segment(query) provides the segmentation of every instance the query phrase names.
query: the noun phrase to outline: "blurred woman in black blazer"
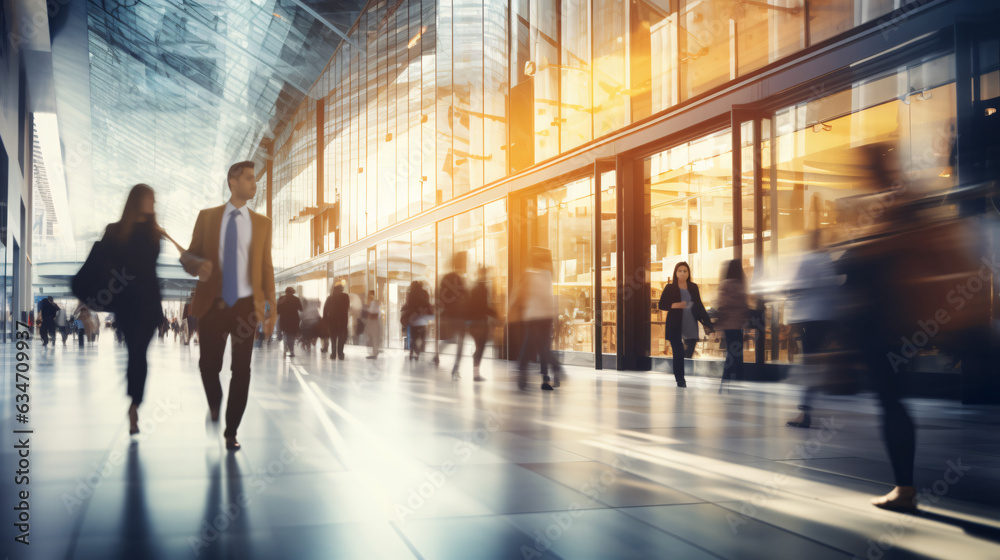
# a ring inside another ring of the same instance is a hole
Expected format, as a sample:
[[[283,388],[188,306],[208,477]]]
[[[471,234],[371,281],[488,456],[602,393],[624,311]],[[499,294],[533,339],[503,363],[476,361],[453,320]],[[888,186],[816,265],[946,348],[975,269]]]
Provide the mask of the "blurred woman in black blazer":
[[[697,322],[701,322],[709,333],[715,332],[701,299],[699,288],[695,283],[690,281],[690,266],[685,262],[680,262],[674,268],[672,282],[665,287],[659,301],[659,310],[667,310],[665,337],[671,346],[673,361],[673,371],[678,387],[686,387],[684,367],[684,358],[692,358],[699,335]]]
[[[137,184],[130,191],[120,221],[108,225],[102,242],[107,242],[114,266],[126,280],[123,284],[121,292],[114,296],[108,307],[113,311],[124,336],[128,352],[127,376],[127,393],[133,399],[129,409],[130,435],[139,432],[137,410],[143,399],[147,370],[147,352],[148,346],[158,326],[163,322],[162,303],[159,280],[156,274],[156,264],[160,250],[160,240],[163,233],[156,220],[154,207],[155,197],[153,189],[146,184]]]

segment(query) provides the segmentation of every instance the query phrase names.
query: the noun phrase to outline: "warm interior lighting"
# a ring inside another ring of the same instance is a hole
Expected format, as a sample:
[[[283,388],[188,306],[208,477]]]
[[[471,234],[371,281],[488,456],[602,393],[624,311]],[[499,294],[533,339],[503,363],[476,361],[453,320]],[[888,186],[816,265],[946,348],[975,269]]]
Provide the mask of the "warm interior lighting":
[[[277,13],[272,13],[273,16],[280,19],[283,17]]]
[[[987,107],[985,112],[986,116],[991,116],[996,113],[996,108],[992,107]]]

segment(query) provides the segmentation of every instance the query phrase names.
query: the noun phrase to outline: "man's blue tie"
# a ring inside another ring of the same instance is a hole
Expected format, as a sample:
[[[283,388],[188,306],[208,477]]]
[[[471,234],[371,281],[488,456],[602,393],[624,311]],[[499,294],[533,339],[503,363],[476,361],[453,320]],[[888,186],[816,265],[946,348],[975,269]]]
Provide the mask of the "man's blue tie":
[[[237,209],[231,212],[224,243],[223,283],[222,298],[228,306],[232,307],[238,299],[238,259],[237,255],[238,251],[238,235],[236,221],[240,211]]]

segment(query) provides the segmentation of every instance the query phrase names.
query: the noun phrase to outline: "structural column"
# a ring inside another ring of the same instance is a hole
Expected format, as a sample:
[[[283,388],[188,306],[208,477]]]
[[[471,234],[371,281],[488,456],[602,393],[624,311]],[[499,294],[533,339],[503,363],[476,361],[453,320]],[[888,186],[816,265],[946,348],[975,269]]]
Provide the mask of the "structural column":
[[[618,273],[618,308],[619,326],[617,333],[619,353],[617,370],[645,370],[651,369],[650,348],[650,310],[651,300],[648,262],[650,249],[649,238],[650,208],[643,181],[643,163],[641,159],[634,160],[625,153],[616,157],[619,217],[617,227],[619,243],[617,255]]]

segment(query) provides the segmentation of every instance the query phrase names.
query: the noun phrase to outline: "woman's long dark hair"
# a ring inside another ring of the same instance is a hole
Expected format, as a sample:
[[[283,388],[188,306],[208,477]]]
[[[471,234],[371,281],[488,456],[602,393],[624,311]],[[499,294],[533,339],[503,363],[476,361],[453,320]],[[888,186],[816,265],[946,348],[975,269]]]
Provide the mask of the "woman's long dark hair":
[[[674,270],[673,269],[672,283],[676,285],[678,284],[677,271],[682,265],[687,268],[689,274],[687,282],[689,283],[693,283],[692,278],[691,268],[686,261],[681,261],[676,264]]]
[[[723,279],[730,280],[736,280],[741,283],[745,283],[745,278],[743,269],[740,261],[735,259],[727,261],[724,265],[724,275]]]
[[[136,224],[142,216],[141,210],[144,200],[147,196],[156,196],[153,190],[148,184],[137,184],[132,187],[127,198],[119,224],[118,241],[123,243],[130,238]],[[149,216],[149,220],[152,224],[154,232],[160,232],[155,213]]]
[[[418,280],[413,280],[409,286],[407,292],[405,304],[411,304],[411,305],[416,303],[417,294],[423,290],[422,283]]]

